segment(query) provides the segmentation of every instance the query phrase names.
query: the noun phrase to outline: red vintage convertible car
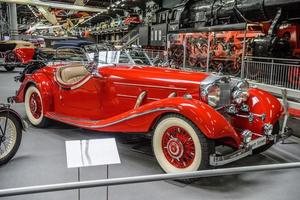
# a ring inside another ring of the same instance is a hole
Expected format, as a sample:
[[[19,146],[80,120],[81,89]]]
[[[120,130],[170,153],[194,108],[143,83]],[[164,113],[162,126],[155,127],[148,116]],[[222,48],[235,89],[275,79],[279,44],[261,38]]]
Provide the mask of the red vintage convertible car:
[[[45,127],[50,119],[87,129],[103,132],[138,133],[151,135],[154,154],[161,168],[168,173],[193,171],[226,164],[237,160],[252,154],[262,152],[283,138],[287,137],[290,132],[284,122],[280,129],[279,118],[283,116],[284,108],[278,100],[267,92],[250,87],[245,80],[235,81],[225,77],[220,77],[204,73],[197,73],[156,67],[129,65],[101,65],[72,63],[74,64],[47,66],[27,73],[15,97],[8,99],[19,103],[24,103],[29,121],[36,127]],[[222,153],[215,150],[220,144],[233,148],[230,153]]]

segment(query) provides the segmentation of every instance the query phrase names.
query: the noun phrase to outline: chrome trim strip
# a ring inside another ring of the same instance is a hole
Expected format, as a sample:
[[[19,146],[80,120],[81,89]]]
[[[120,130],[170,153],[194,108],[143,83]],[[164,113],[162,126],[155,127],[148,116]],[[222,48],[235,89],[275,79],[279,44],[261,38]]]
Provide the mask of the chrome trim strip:
[[[147,99],[155,101],[158,101],[162,99],[157,98],[147,98]]]
[[[205,87],[206,86],[214,83],[220,80],[224,80],[225,82],[229,82],[230,78],[223,76],[209,75],[209,76],[205,78],[205,79],[200,82],[201,87]]]
[[[125,118],[118,120],[117,121],[102,125],[92,126],[87,126],[81,125],[71,122],[64,122],[64,120],[60,120],[60,118],[53,116],[48,116],[48,117],[58,121],[63,121],[64,123],[72,125],[77,126],[84,128],[95,129],[99,129],[104,128],[121,123],[135,118],[150,114],[157,112],[164,111],[168,111],[179,112],[179,109],[170,107],[165,107],[167,108],[158,108],[151,110],[136,114],[134,114]],[[100,122],[99,120],[98,122]]]
[[[117,97],[121,97],[130,98],[135,98],[136,100],[137,96],[127,95],[121,94],[117,94]]]
[[[153,85],[137,84],[126,83],[118,82],[114,82],[114,84],[119,85],[131,86],[144,87],[156,88],[163,89],[179,90],[185,91],[188,89],[186,88],[178,88],[174,87],[158,86]]]
[[[117,97],[134,98],[135,99],[139,97],[137,96],[127,95],[121,94],[117,94]],[[156,101],[160,100],[162,99],[156,98],[147,97],[148,100],[151,100]]]

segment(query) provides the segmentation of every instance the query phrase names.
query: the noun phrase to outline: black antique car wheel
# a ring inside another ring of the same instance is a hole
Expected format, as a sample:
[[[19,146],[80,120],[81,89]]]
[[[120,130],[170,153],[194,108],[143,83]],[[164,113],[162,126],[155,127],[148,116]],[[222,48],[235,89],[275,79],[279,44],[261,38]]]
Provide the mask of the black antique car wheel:
[[[15,68],[16,67],[7,66],[3,68],[7,69],[5,70],[9,72],[10,72],[14,70]]]
[[[2,165],[6,163],[13,158],[13,157],[16,153],[20,145],[21,140],[22,136],[22,127],[19,121],[15,116],[10,114],[6,112],[2,112],[1,114],[0,112],[0,165]]]

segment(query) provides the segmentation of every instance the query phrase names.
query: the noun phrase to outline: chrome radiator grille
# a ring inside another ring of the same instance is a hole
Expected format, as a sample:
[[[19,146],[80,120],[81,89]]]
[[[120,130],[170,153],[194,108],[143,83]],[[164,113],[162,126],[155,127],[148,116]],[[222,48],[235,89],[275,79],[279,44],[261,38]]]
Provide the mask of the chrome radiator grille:
[[[220,98],[220,102],[218,106],[219,107],[225,106],[226,105],[230,105],[231,103],[231,90],[230,83],[219,83],[219,86],[221,91]]]

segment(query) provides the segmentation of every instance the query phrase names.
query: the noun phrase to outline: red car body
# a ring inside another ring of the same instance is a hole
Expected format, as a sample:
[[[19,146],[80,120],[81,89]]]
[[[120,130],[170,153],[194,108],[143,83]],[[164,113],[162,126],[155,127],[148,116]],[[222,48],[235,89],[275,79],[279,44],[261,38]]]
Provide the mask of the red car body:
[[[18,64],[19,63],[26,64],[32,61],[34,57],[36,50],[35,52],[35,48],[17,48],[19,49],[15,49],[14,52],[16,56]]]
[[[138,15],[137,16],[133,15],[128,17],[123,21],[124,26],[125,25],[135,24],[139,24],[143,22],[142,21]]]
[[[211,80],[221,80],[206,73],[189,72],[155,67],[110,65],[96,69],[91,73],[87,73],[74,83],[63,83],[60,78],[66,66],[56,65],[40,69],[31,74],[27,74],[14,100],[18,103],[24,103],[28,98],[27,107],[32,116],[48,118],[82,128],[104,132],[141,133],[153,133],[161,119],[169,115],[179,116],[190,121],[204,136],[208,140],[227,145],[238,151],[245,148],[243,140],[244,131],[248,130],[254,133],[250,139],[254,140],[265,135],[266,125],[276,126],[283,112],[283,108],[278,100],[267,92],[253,88],[249,89],[249,96],[243,104],[248,106],[248,111],[239,111],[233,115],[224,114],[222,110],[214,108],[208,104],[202,94],[204,90],[202,86]],[[171,170],[163,167],[166,172],[173,172],[180,168],[184,168],[182,163],[190,162],[179,160],[174,164],[174,158],[168,158],[169,162],[177,169]],[[183,150],[183,146],[172,139],[166,142],[170,147],[171,155],[179,149]],[[37,88],[34,93],[27,94],[31,87]],[[189,160],[192,153],[183,159]],[[185,148],[184,153],[193,151],[192,147],[188,152]],[[179,140],[184,140],[181,136]]]

